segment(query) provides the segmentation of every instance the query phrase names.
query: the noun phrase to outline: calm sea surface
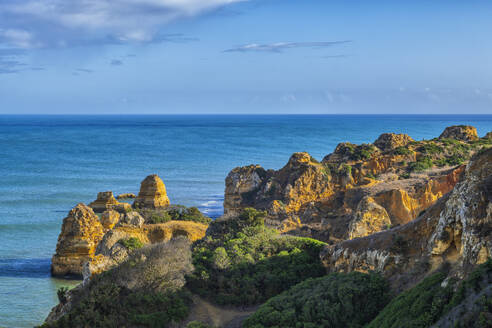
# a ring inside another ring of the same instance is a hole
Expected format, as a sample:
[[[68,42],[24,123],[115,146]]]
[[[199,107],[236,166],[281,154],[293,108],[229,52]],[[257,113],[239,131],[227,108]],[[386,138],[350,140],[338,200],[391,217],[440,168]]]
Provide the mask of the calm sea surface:
[[[492,116],[299,116],[0,116],[0,327],[31,327],[42,322],[51,309],[57,302],[56,291],[58,287],[76,283],[50,278],[50,258],[54,252],[62,221],[70,209],[79,202],[87,203],[95,199],[98,191],[112,190],[116,194],[127,192],[137,193],[142,179],[155,172],[163,178],[172,203],[198,207],[214,218],[222,213],[224,180],[228,172],[236,166],[258,163],[265,167],[278,169],[284,165],[293,152],[306,151],[319,160],[332,151],[339,142],[350,141],[355,143],[372,142],[383,132],[407,133],[415,139],[432,138],[438,136],[446,126],[457,124],[469,124],[476,127],[480,136],[492,130]]]

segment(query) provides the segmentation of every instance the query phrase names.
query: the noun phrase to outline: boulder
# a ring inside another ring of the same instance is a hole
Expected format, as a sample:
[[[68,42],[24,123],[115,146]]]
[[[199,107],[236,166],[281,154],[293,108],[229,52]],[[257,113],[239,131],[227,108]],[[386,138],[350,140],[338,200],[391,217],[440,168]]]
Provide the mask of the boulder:
[[[133,206],[136,208],[153,208],[151,209],[167,207],[171,204],[167,195],[166,189],[164,184],[160,177],[155,174],[147,176],[142,182],[139,193],[134,202]]]
[[[472,126],[460,125],[456,126],[451,126],[446,128],[439,137],[439,139],[448,139],[446,138],[464,141],[471,141],[478,140],[478,136],[476,128]]]
[[[102,215],[100,220],[105,230],[109,230],[111,229],[119,222],[121,214],[118,212],[114,210],[106,210]]]
[[[136,227],[142,227],[145,222],[145,220],[138,212],[134,211],[126,213],[120,218],[120,219],[117,225],[115,226],[124,226],[124,225]]]
[[[399,147],[405,146],[409,143],[413,141],[414,141],[411,137],[406,134],[384,133],[382,133],[374,143],[375,147],[376,146],[383,151],[387,151],[392,150]]]
[[[104,229],[98,217],[90,207],[80,203],[71,210],[68,215],[63,221],[61,232],[59,236],[55,254],[52,259],[51,271],[53,276],[68,276],[70,275],[80,277],[82,276],[82,267],[83,263],[93,258],[97,245],[102,238],[104,233]]]
[[[115,210],[121,213],[125,213],[127,211],[131,209],[131,205],[126,203],[121,203],[116,200],[113,195],[112,191],[107,191],[105,192],[99,192],[96,200],[90,203],[89,206],[97,213],[102,213],[107,210]]]

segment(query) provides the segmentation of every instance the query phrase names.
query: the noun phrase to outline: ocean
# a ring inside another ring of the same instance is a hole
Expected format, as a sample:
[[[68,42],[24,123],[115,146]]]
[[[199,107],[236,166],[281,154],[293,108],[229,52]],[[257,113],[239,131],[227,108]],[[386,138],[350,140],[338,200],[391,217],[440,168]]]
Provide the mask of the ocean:
[[[284,115],[244,116],[240,115],[200,116],[5,116],[0,117],[0,327],[31,327],[42,323],[52,307],[57,303],[56,289],[62,286],[74,285],[78,282],[50,278],[50,265],[63,219],[71,208],[79,202],[89,203],[96,198],[97,192],[111,190],[116,194],[127,192],[138,193],[140,183],[147,175],[156,173],[164,180],[171,203],[198,207],[211,217],[221,216],[225,177],[230,170],[237,166],[259,164],[266,168],[278,169],[286,163],[293,152],[306,151],[319,160],[332,151],[339,142],[371,143],[383,132],[407,133],[416,140],[436,138],[447,125],[468,124],[476,127],[480,136],[492,130],[492,115]]]

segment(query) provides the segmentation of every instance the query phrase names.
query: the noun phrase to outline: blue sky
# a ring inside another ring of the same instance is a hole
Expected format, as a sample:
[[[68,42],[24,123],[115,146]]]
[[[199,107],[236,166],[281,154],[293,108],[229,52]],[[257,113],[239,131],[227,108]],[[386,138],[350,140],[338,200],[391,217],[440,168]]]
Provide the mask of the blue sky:
[[[103,114],[134,113],[138,114],[233,113],[462,113],[492,114],[492,2],[443,0],[413,1],[208,0],[1,0],[0,5],[0,113],[23,114]]]

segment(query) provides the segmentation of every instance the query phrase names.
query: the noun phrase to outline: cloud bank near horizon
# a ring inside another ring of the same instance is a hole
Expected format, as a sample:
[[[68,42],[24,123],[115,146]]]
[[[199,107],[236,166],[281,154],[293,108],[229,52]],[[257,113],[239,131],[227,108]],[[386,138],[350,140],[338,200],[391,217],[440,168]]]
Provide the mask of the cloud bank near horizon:
[[[353,42],[350,40],[343,40],[341,41],[335,41],[313,42],[282,42],[263,44],[252,43],[224,50],[224,52],[274,52],[278,53],[288,49],[299,48],[319,48],[330,47],[343,44]]]
[[[5,0],[0,3],[0,44],[11,47],[24,49],[39,48],[49,48],[96,44],[142,43],[172,41],[177,40],[175,35],[162,34],[162,27],[179,19],[200,15],[230,4],[247,0],[106,0]],[[181,36],[180,40],[186,39]]]

